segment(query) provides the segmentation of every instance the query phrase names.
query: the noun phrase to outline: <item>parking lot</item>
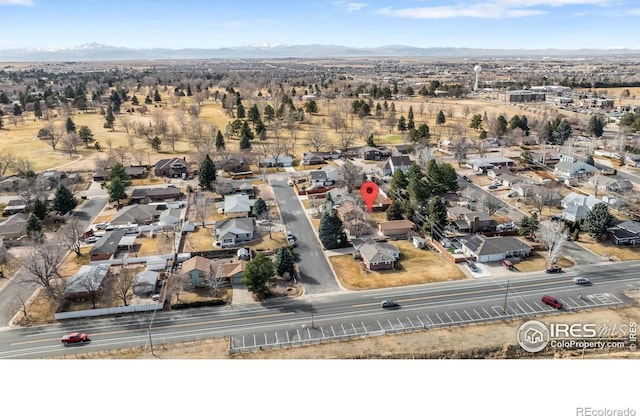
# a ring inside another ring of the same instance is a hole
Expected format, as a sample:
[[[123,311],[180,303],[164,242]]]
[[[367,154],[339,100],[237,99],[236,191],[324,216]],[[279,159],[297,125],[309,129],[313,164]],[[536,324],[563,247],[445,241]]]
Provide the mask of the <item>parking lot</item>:
[[[505,310],[502,301],[496,300],[489,303],[470,306],[463,304],[456,305],[454,309],[434,308],[426,313],[415,314],[410,312],[418,307],[404,306],[389,314],[389,318],[379,319],[364,319],[356,321],[336,322],[325,324],[318,323],[331,317],[317,316],[314,323],[304,322],[298,327],[277,331],[263,332],[231,337],[230,348],[232,352],[242,352],[322,343],[327,342],[438,328],[482,323],[519,318],[529,318],[546,314],[623,305],[631,303],[631,300],[608,292],[582,295],[578,293],[556,297],[564,306],[562,312],[540,302],[539,299],[524,299],[514,295],[508,299]]]

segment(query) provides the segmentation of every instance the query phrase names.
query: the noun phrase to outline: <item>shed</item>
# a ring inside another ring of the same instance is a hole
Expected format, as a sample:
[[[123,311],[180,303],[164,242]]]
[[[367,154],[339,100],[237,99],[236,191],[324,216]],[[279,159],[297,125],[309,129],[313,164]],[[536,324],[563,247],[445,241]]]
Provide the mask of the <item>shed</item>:
[[[424,247],[425,243],[425,239],[419,236],[413,236],[412,239],[412,243],[414,246],[415,247],[420,249]]]
[[[146,270],[151,271],[162,271],[166,269],[167,267],[167,260],[163,258],[159,257],[154,257],[147,260],[146,265]]]
[[[148,270],[140,273],[135,276],[134,281],[132,285],[134,294],[138,296],[150,296],[154,294],[159,276],[159,272]]]

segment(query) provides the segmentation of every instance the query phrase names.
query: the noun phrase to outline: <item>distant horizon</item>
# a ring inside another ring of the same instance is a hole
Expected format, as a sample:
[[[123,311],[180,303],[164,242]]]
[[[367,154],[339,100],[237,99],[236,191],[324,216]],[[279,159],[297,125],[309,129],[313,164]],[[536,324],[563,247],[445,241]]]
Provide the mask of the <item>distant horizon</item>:
[[[535,50],[548,49],[571,50],[640,50],[640,35],[636,29],[640,14],[640,4],[635,0],[455,0],[365,0],[359,1],[321,0],[300,4],[279,0],[266,1],[254,0],[233,1],[179,0],[0,0],[0,12],[4,21],[0,28],[0,50],[24,49],[73,49],[80,45],[93,43],[131,49],[210,49],[252,47],[258,45],[338,45],[350,48],[375,48],[396,45],[424,48],[461,48],[507,50]]]

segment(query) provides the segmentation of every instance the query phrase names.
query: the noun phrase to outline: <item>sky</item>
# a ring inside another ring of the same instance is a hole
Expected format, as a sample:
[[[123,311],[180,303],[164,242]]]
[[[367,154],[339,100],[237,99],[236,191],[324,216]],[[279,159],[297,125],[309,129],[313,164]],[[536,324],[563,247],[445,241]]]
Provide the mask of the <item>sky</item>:
[[[421,47],[459,47],[505,49],[574,49],[589,48],[602,49],[623,48],[640,49],[640,0],[391,0],[379,1],[289,0],[181,0],[0,0],[0,49],[17,48],[70,48],[92,43],[131,48],[212,48],[257,45],[309,45],[316,44],[367,47],[398,45]]]

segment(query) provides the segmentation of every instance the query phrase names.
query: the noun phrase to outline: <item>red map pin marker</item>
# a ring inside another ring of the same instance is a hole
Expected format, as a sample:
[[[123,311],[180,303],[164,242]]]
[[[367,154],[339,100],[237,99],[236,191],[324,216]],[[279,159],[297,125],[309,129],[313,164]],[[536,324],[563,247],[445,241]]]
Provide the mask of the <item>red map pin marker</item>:
[[[379,188],[377,184],[371,181],[367,181],[362,184],[360,188],[360,193],[366,204],[368,209],[368,212],[372,212],[372,207],[377,197],[379,192]]]

